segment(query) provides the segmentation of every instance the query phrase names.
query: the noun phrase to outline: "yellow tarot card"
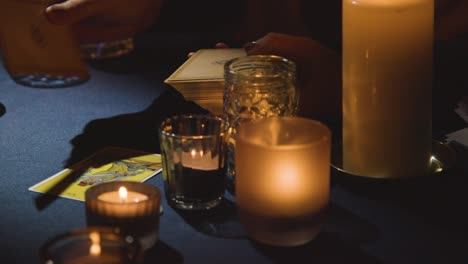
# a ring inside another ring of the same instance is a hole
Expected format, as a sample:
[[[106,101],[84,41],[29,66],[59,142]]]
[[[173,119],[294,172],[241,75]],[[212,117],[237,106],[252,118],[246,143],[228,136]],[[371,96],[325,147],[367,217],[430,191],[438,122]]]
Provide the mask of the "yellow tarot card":
[[[85,193],[87,189],[101,183],[115,181],[128,181],[143,182],[162,171],[161,155],[157,154],[148,153],[140,151],[117,147],[107,147],[97,152],[86,159],[70,167],[65,169],[29,188],[30,191],[50,194],[81,201],[85,201]]]

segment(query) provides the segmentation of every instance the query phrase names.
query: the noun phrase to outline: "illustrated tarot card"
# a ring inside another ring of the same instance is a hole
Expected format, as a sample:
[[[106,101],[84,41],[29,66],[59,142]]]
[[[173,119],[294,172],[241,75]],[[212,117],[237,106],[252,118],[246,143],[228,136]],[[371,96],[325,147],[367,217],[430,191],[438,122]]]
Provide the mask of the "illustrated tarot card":
[[[161,155],[157,154],[153,154],[119,147],[106,147],[87,158],[70,167],[65,169],[29,188],[30,191],[50,194],[81,201],[85,201],[85,193],[88,188],[101,183],[115,181],[128,181],[143,182],[162,171]]]

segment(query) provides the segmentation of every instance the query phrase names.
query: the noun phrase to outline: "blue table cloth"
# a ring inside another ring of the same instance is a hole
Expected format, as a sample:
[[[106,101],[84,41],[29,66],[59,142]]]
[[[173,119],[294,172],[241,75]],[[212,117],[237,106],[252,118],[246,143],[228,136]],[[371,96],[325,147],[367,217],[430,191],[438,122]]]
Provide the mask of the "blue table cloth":
[[[6,109],[0,120],[0,263],[37,263],[39,259],[39,248],[47,240],[63,232],[86,226],[84,203],[62,198],[47,200],[38,199],[42,195],[28,191],[28,188],[107,145],[120,146],[158,153],[157,126],[164,117],[178,113],[204,113],[203,109],[191,102],[187,102],[176,92],[162,82],[185,60],[187,52],[208,44],[196,38],[175,37],[167,43],[155,36],[144,36],[138,39],[135,52],[126,57],[89,63],[92,79],[78,86],[58,89],[39,89],[22,86],[13,82],[4,69],[0,67],[0,101]],[[333,177],[330,208],[326,224],[317,239],[303,246],[294,248],[276,248],[258,244],[248,239],[236,216],[234,197],[226,192],[226,200],[220,208],[210,213],[190,213],[175,211],[164,202],[164,213],[161,217],[159,242],[146,256],[145,263],[416,263],[468,263],[467,173],[465,156],[460,152],[457,165],[447,174],[392,184],[379,184],[368,180]],[[147,182],[162,189],[162,179],[159,173]],[[443,131],[452,128],[438,127]]]

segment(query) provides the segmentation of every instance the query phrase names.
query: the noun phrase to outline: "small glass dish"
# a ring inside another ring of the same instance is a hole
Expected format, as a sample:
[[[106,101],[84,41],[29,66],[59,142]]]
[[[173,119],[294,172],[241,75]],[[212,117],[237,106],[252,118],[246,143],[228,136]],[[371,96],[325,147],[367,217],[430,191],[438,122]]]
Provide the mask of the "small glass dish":
[[[137,241],[130,236],[122,236],[114,228],[100,227],[86,227],[88,228],[75,229],[52,238],[41,246],[40,251],[41,264],[69,264],[78,263],[83,264],[92,263],[133,264],[140,263],[140,250]]]

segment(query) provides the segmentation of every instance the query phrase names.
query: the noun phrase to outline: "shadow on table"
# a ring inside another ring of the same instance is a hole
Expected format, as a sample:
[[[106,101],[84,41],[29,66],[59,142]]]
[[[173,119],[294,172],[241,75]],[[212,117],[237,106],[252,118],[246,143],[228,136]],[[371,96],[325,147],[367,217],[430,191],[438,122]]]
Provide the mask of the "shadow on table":
[[[341,186],[345,189],[359,196],[389,204],[395,205],[413,215],[418,215],[426,222],[451,231],[452,234],[457,234],[458,239],[465,239],[468,234],[468,215],[466,212],[466,202],[468,199],[468,193],[466,189],[468,185],[468,174],[454,167],[453,169],[441,174],[411,179],[399,180],[383,180],[360,177],[355,177],[343,175],[333,175],[336,184]]]
[[[143,264],[158,263],[163,263],[180,264],[184,262],[184,259],[182,254],[162,241],[160,239],[156,244],[145,253],[143,260]]]
[[[333,234],[321,232],[316,239],[302,246],[288,248],[268,246],[252,241],[251,242],[256,249],[262,254],[270,259],[275,263],[294,263],[296,264],[307,263],[322,264],[320,263],[333,264],[338,264],[353,262],[351,263],[372,264],[376,264],[381,263],[378,259],[365,253],[361,248],[353,243],[346,242]]]
[[[243,239],[247,238],[245,231],[241,225],[238,218],[237,211],[235,203],[227,199],[223,199],[220,205],[212,209],[204,211],[187,211],[174,209],[175,212],[183,218],[186,223],[187,223],[200,233],[211,236],[228,239]]]
[[[106,119],[93,120],[87,124],[82,133],[71,140],[73,149],[65,165],[66,168],[75,168],[72,166],[102,149],[109,146],[121,147],[154,153],[160,153],[158,134],[158,126],[164,119],[173,115],[180,114],[207,113],[207,111],[194,103],[190,101],[186,101],[181,94],[168,87],[148,108],[141,112],[120,115]],[[79,166],[70,174],[66,178],[50,188],[48,193],[39,195],[35,200],[36,206],[40,211],[58,198],[53,194],[59,194],[79,178],[89,166],[98,167],[113,161],[112,157],[106,159],[102,159],[87,166]],[[120,156],[119,159],[132,157]]]
[[[0,117],[4,115],[6,112],[6,108],[1,102],[0,104]]]
[[[245,239],[249,237],[239,220],[236,205],[231,201],[225,199],[221,205],[209,211],[191,211],[175,210],[186,222],[196,230],[206,235],[223,238],[232,239]],[[345,241],[355,244],[366,244],[374,242],[378,237],[378,229],[363,219],[358,217],[349,211],[333,204],[331,204],[328,211],[325,224],[322,230],[327,233],[336,236]]]
[[[351,243],[355,245],[371,244],[377,240],[379,236],[379,232],[377,227],[366,220],[357,216],[350,211],[346,209],[331,203],[329,207],[328,215],[321,231],[325,233],[336,237],[343,241]]]
[[[186,101],[181,94],[173,89],[168,87],[150,106],[141,112],[119,115],[111,118],[94,120],[88,123],[84,129],[83,133],[70,140],[73,147],[72,153],[66,163],[66,166],[70,166],[106,146],[115,146],[128,148],[155,153],[160,153],[160,148],[158,136],[158,129],[163,120],[171,116],[181,114],[204,114],[208,113],[207,111],[191,101]]]

